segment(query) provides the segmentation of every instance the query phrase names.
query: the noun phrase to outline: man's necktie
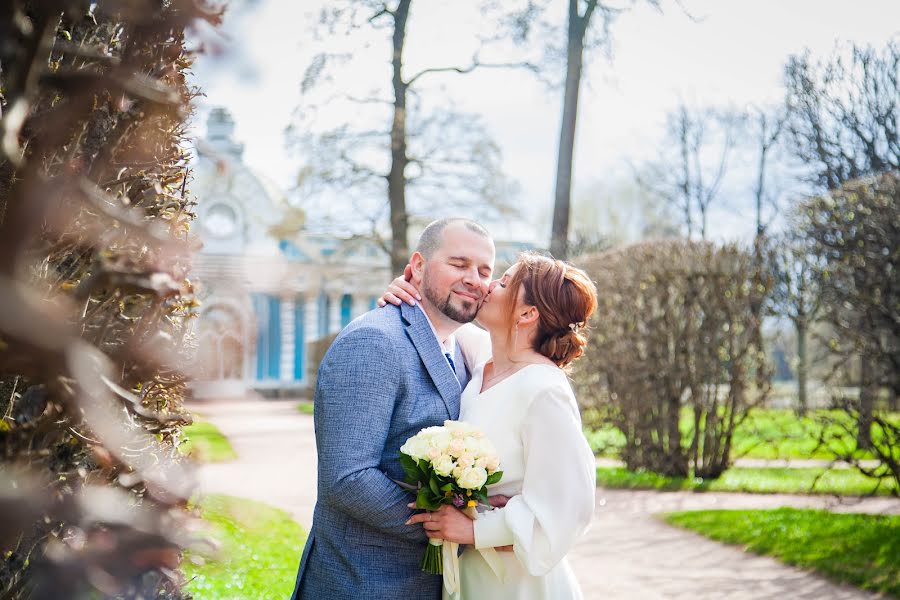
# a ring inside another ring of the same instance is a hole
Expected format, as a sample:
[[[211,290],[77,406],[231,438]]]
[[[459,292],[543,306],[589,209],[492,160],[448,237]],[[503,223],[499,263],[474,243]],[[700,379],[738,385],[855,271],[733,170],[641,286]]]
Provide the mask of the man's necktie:
[[[450,366],[452,371],[456,374],[455,364],[452,358],[450,353],[446,353],[444,354]]]

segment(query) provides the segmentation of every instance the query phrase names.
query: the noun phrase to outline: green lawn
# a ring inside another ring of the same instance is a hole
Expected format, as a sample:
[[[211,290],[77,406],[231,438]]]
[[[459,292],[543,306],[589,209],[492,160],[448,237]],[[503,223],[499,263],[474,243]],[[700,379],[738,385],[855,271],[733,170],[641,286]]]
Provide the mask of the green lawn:
[[[223,495],[205,496],[200,505],[201,516],[213,526],[213,535],[222,545],[220,556],[201,565],[192,564],[192,554],[185,554],[184,571],[189,582],[185,589],[198,600],[265,600],[290,597],[306,538],[306,531],[286,512],[255,501]]]
[[[828,577],[867,589],[900,597],[900,516],[889,516],[854,514],[837,514],[824,511],[781,508],[773,510],[713,510],[670,513],[662,516],[668,523],[696,531],[717,541],[744,546],[745,550],[759,554],[770,555],[791,565],[815,570]]]
[[[179,452],[192,457],[199,461],[206,462],[217,462],[231,460],[238,456],[226,437],[212,423],[201,421],[196,421],[192,424],[183,428],[186,438],[178,447]]]
[[[735,467],[730,469],[717,480],[708,480],[690,478],[670,477],[646,471],[633,472],[623,468],[597,467],[597,482],[600,486],[619,489],[681,490],[762,493],[832,494],[853,496],[870,494],[875,490],[876,482],[851,469],[793,468],[753,468]],[[897,486],[892,482],[883,482],[876,494],[887,495]]]
[[[297,408],[299,412],[310,415],[313,415],[314,411],[314,403],[311,401],[302,401],[298,404]]]
[[[819,417],[826,415],[832,418],[841,418],[841,413],[834,411],[813,411],[806,417],[800,418],[791,410],[755,409],[735,431],[732,456],[762,459],[826,459],[831,458],[827,448],[819,446],[819,440],[823,433],[831,440],[837,440],[838,447],[845,450],[855,448],[855,440],[835,424],[825,429]],[[624,435],[610,424],[585,429],[585,434],[594,451],[601,456],[616,456],[618,449],[623,447],[625,442]],[[692,422],[689,411],[685,410],[681,420],[680,430],[686,435],[692,430]],[[585,411],[585,422],[599,419],[589,411]],[[900,423],[900,415],[895,414],[891,416]],[[876,438],[880,436],[881,430],[875,430]]]

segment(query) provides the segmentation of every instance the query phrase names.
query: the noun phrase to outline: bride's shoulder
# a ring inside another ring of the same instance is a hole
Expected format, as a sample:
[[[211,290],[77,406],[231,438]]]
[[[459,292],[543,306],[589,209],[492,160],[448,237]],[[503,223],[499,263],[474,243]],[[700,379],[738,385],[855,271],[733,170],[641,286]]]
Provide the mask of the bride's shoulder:
[[[556,406],[565,410],[578,412],[577,403],[568,377],[564,371],[554,365],[540,363],[522,371],[527,371],[521,382],[524,388],[528,390],[529,406],[536,409],[535,402],[538,406],[545,407]]]

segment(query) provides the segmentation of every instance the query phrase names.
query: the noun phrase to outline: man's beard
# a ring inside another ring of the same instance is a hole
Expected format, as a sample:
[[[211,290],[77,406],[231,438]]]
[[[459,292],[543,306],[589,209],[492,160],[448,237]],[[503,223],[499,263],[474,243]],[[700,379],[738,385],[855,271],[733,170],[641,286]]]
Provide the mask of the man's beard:
[[[469,323],[474,320],[480,307],[481,302],[473,300],[471,308],[459,307],[454,306],[451,302],[452,292],[448,292],[447,296],[443,298],[439,296],[438,292],[429,285],[429,279],[426,271],[423,281],[422,292],[425,298],[437,309],[443,314],[454,321],[463,324]]]

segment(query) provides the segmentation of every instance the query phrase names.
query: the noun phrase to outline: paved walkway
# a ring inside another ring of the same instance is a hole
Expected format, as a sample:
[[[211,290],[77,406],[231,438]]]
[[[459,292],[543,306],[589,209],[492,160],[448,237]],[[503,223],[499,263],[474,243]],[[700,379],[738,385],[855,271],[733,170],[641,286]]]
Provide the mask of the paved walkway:
[[[588,535],[576,547],[569,558],[587,599],[610,600],[721,600],[764,600],[777,599],[842,600],[873,599],[879,597],[847,586],[838,586],[820,577],[782,564],[770,558],[755,556],[670,526],[652,516],[658,512],[711,508],[771,508],[782,506],[825,508],[838,511],[900,514],[900,501],[887,498],[841,501],[830,497],[610,490],[598,489],[595,520]],[[228,463],[206,465],[200,470],[201,492],[224,493],[257,499],[289,511],[302,525],[310,526],[315,498],[316,465],[312,418],[296,411],[296,401],[249,400],[194,404],[190,408],[200,418],[214,422],[230,440],[240,458]]]

